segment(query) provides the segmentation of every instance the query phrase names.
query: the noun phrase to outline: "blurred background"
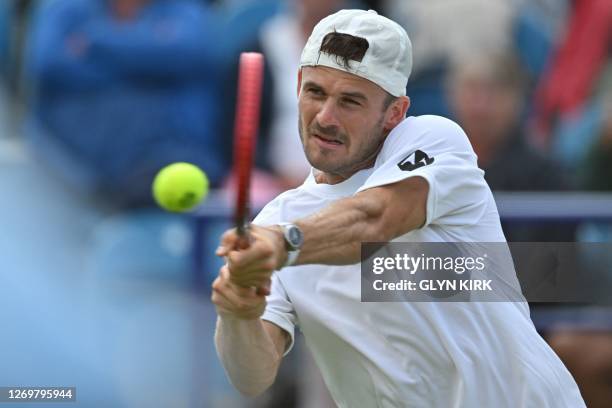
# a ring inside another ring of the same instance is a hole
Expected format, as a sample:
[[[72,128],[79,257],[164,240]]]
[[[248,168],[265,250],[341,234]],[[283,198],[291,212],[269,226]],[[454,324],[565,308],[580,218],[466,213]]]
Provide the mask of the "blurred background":
[[[309,169],[297,134],[297,62],[307,35],[321,18],[341,8],[371,8],[399,22],[408,31],[414,46],[414,68],[406,91],[413,101],[409,115],[436,114],[451,117],[465,128],[496,197],[508,241],[612,242],[612,1],[608,0],[105,0],[1,0],[0,5],[0,241],[0,386],[77,386],[77,403],[68,406],[104,407],[333,407],[301,339],[285,363],[274,387],[259,399],[246,401],[231,389],[212,347],[215,317],[208,290],[221,262],[212,255],[220,233],[229,225],[227,183],[230,173],[238,54],[242,51],[262,51],[266,57],[265,87],[254,190],[255,207],[261,206],[281,191],[301,184]],[[535,324],[574,374],[589,407],[608,407],[612,398],[612,312],[603,305],[531,305]],[[185,215],[166,214],[154,206],[149,189],[154,175],[162,166],[177,161],[190,161],[206,171],[215,190],[197,212]],[[612,279],[610,258],[593,260],[603,266],[603,279]]]

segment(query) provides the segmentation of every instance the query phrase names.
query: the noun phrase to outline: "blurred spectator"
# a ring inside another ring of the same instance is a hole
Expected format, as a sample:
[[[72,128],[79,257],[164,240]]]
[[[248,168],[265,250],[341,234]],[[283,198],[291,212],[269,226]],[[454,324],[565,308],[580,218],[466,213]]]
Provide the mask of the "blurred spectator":
[[[476,55],[481,53],[500,52],[516,49],[518,56],[533,75],[537,77],[545,64],[553,38],[557,35],[564,17],[566,0],[432,0],[428,1],[406,0],[385,0],[384,5],[384,12],[398,21],[407,31],[413,43],[414,63],[413,70],[408,85],[408,93],[413,101],[410,111],[411,115],[432,114],[447,116],[451,114],[443,85],[443,80],[447,74],[448,64],[457,56],[468,54]]]
[[[220,42],[215,17],[205,4],[196,0],[57,0],[42,3],[35,16],[29,46],[28,75],[35,84],[28,135],[36,152],[59,170],[66,179],[84,191],[107,194],[111,202],[131,207],[150,204],[150,185],[153,175],[165,164],[176,161],[189,161],[202,167],[208,174],[214,187],[222,177],[226,167],[220,152],[226,140],[218,133],[219,100],[218,77],[221,66],[223,46]]]
[[[584,108],[597,89],[597,82],[609,59],[612,40],[612,3],[608,0],[576,0],[568,23],[568,29],[559,48],[556,52],[538,88],[537,93],[534,125],[535,129],[533,143],[540,147],[549,147],[551,134],[555,127],[557,120]]]
[[[594,140],[589,150],[581,167],[581,187],[587,190],[602,191],[612,191],[612,88],[607,97],[609,99],[600,102],[602,113],[600,125],[600,129],[594,132]]]
[[[410,0],[386,0],[386,14],[393,17],[407,30],[413,45],[413,69],[408,85],[408,94],[411,98],[412,103],[409,114],[413,115],[432,114],[447,116],[451,115],[443,85],[444,78],[447,73],[448,63],[458,54],[481,52],[492,50],[506,50],[512,45],[511,26],[515,10],[514,4],[508,0],[467,0],[463,1],[441,0],[420,1]]]
[[[413,74],[418,75],[422,71],[434,64],[445,63],[451,60],[457,55],[478,51],[507,50],[512,44],[511,34],[512,20],[516,12],[516,2],[509,0],[466,0],[458,2],[451,0],[432,0],[425,2],[414,0],[387,0],[387,13],[398,19],[407,31],[413,44]]]
[[[522,0],[513,24],[512,34],[517,52],[526,69],[532,77],[538,81],[548,64],[551,54],[565,27],[569,5],[567,0]]]
[[[526,78],[516,57],[509,54],[497,54],[488,53],[475,56],[468,54],[454,59],[449,77],[449,98],[455,117],[466,132],[478,157],[479,167],[485,171],[485,178],[493,191],[527,191],[560,190],[566,189],[568,185],[558,165],[536,153],[526,144],[521,124],[522,115],[525,105]],[[573,229],[552,227],[528,228],[518,225],[503,225],[508,241],[573,241]]]
[[[23,51],[32,8],[39,0],[5,0],[0,3],[0,73],[2,77],[3,86],[9,98],[9,103],[7,112],[11,129],[20,125],[23,115],[24,90],[23,71]]]
[[[9,49],[10,41],[10,24],[11,8],[9,2],[1,2],[0,5],[0,72],[3,82],[6,81],[8,72]]]

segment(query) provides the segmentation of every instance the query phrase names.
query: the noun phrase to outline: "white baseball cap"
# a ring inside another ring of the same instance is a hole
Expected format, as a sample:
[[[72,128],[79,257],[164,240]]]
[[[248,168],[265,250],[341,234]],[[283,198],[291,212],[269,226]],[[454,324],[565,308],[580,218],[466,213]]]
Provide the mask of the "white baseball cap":
[[[406,96],[406,87],[412,66],[412,47],[411,42],[406,32],[399,24],[383,16],[379,15],[373,10],[342,10],[321,20],[314,28],[302,52],[300,62],[300,68],[306,66],[325,66],[345,71],[364,78],[373,82],[394,96]],[[336,57],[320,51],[321,44],[326,35],[334,32],[347,34],[367,40],[369,46],[362,61],[350,61],[350,68],[345,67]]]

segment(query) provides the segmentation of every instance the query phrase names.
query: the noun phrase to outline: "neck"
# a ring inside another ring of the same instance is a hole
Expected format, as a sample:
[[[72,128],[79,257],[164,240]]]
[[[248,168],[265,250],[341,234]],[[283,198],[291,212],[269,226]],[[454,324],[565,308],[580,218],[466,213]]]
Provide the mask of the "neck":
[[[344,176],[336,174],[321,172],[317,171],[314,176],[315,180],[317,184],[329,184],[331,185],[338,184],[348,179],[352,174],[348,176]]]

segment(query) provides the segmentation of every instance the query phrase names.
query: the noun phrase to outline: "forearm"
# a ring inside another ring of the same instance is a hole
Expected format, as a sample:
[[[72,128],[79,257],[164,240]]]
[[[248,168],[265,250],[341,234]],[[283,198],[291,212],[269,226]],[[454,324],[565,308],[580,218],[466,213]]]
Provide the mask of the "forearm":
[[[391,238],[381,224],[381,215],[384,210],[382,203],[366,201],[352,197],[335,203],[323,210],[311,216],[295,222],[303,231],[305,240],[298,259],[298,264],[309,264],[314,263],[343,265],[360,262],[360,255],[361,243],[371,241],[385,241]]]
[[[426,221],[426,207],[428,191],[428,182],[420,177],[414,177],[391,184],[370,188],[351,197],[339,200],[309,217],[291,221],[299,227],[303,234],[303,239],[295,245],[300,247],[299,255],[294,265],[309,264],[346,265],[359,263],[361,255],[361,243],[366,242],[386,242],[423,226]],[[232,283],[241,287],[258,288],[269,284],[273,271],[280,269],[286,264],[289,255],[288,245],[291,241],[284,236],[283,226],[277,225],[266,227],[254,225],[250,231],[251,242],[249,248],[235,250],[239,237],[235,230],[229,230],[223,236],[216,254],[226,258]]]
[[[422,226],[425,219],[425,207],[428,185],[424,179],[416,178],[407,181],[365,191],[354,196],[338,201],[313,215],[295,222],[304,232],[304,242],[296,264],[321,264],[342,265],[360,262],[361,244],[365,242],[386,242]],[[412,197],[412,200],[407,200],[403,197]]]
[[[272,338],[266,329],[261,319],[242,319],[220,316],[217,321],[215,337],[215,343],[218,355],[233,385],[242,393],[249,396],[255,396],[263,392],[274,382],[282,356],[277,350]]]

